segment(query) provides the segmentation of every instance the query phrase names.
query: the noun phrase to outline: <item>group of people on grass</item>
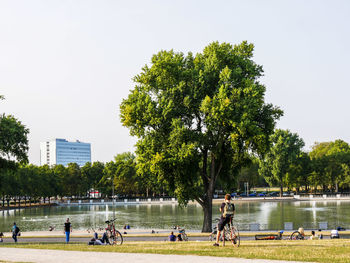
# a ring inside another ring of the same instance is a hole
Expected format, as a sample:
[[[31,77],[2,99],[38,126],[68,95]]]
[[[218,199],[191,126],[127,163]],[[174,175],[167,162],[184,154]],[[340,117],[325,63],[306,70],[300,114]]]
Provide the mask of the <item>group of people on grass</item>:
[[[180,232],[178,235],[174,235],[174,232],[172,231],[169,236],[169,241],[173,242],[178,241],[183,241],[181,234]]]
[[[68,243],[70,239],[70,233],[72,232],[72,228],[71,224],[69,220],[69,218],[68,217],[66,221],[64,224],[64,232],[66,236],[66,243]],[[17,243],[18,239],[18,236],[21,236],[21,233],[19,228],[16,223],[17,222],[14,222],[12,228],[11,227],[12,237],[15,243]],[[0,233],[0,242],[3,242],[3,239],[4,235],[1,231]],[[48,230],[51,231],[53,230]]]
[[[219,246],[219,242],[221,233],[224,229],[225,225],[227,225],[232,220],[235,211],[235,207],[233,203],[231,203],[231,195],[226,193],[224,201],[221,205],[220,208],[221,215],[220,220],[218,224],[218,229],[216,238],[216,242],[212,245]],[[94,236],[89,243],[89,245],[97,245],[108,244],[108,239],[106,233],[103,234],[102,238],[98,238],[98,234],[94,232]],[[64,232],[66,236],[66,243],[68,244],[70,240],[70,234],[72,231],[72,227],[71,223],[68,217],[64,225]],[[17,237],[20,236],[20,230],[18,226],[14,223],[12,227],[12,237],[17,244]],[[173,242],[178,241],[183,241],[180,233],[175,236],[173,231],[169,236],[169,241]],[[313,240],[320,239],[324,238],[321,232],[318,236],[312,229],[310,239]],[[339,234],[337,229],[331,231],[331,238],[339,238]],[[299,228],[298,231],[305,238],[305,233],[303,228]],[[3,242],[3,234],[1,231],[0,236],[0,242]],[[124,229],[130,229],[129,225],[125,226],[124,225]]]

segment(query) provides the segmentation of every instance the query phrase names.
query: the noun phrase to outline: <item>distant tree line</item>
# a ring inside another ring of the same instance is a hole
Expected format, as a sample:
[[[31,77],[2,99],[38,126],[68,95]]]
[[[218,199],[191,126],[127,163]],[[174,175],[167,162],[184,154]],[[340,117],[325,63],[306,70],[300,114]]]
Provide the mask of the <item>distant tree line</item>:
[[[26,204],[39,199],[49,203],[51,198],[73,197],[78,198],[89,198],[91,189],[99,191],[103,197],[111,197],[113,185],[115,195],[122,196],[132,196],[145,197],[157,195],[168,194],[166,188],[156,181],[154,177],[138,173],[136,158],[132,153],[123,153],[116,156],[113,161],[105,163],[99,162],[87,163],[80,168],[76,163],[71,163],[66,167],[62,165],[56,165],[51,167],[47,165],[39,166],[28,164],[13,163],[6,170],[3,166],[0,173],[0,194],[2,206],[9,205],[10,200],[16,204],[22,200]],[[231,180],[217,181],[216,188],[226,192],[243,191],[243,183],[248,182],[250,187],[275,186],[287,188],[291,191],[317,193],[350,191],[350,148],[349,144],[341,140],[330,142],[315,143],[311,152],[302,152],[303,141],[295,134],[277,129],[271,139],[276,141],[272,144],[270,152],[264,158],[252,157],[246,165],[228,176]],[[280,146],[277,141],[291,143]],[[294,140],[289,140],[285,137],[294,137]]]
[[[18,204],[22,199],[22,203],[29,204],[34,200],[43,200],[43,202],[50,202],[50,198],[74,197],[75,198],[89,198],[91,189],[98,190],[102,196],[111,198],[113,185],[115,195],[122,196],[146,196],[166,194],[161,187],[155,184],[145,184],[142,176],[137,174],[135,156],[130,153],[124,153],[116,156],[114,161],[105,163],[99,162],[87,163],[81,167],[75,163],[71,163],[66,167],[62,165],[56,165],[51,167],[47,165],[39,166],[31,164],[14,164],[13,169],[3,169],[0,175],[0,194],[2,206],[9,205],[10,201]]]
[[[350,192],[350,145],[346,142],[342,140],[337,140],[330,142],[315,143],[310,152],[303,151],[304,142],[298,135],[287,130],[278,130],[278,128],[270,138],[270,149],[264,156],[250,156],[250,160],[246,164],[237,171],[233,171],[225,176],[230,180],[218,180],[216,188],[225,190],[225,192],[233,191],[244,192],[244,183],[248,182],[250,188],[255,187],[280,187],[281,196],[284,188],[296,193],[305,192],[305,193]]]

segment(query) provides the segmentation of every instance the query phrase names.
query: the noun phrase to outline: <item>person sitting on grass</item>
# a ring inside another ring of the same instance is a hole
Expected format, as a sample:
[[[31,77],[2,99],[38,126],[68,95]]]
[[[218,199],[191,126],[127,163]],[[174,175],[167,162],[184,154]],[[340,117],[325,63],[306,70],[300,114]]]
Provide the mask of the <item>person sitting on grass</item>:
[[[310,240],[317,240],[320,238],[314,233],[316,232],[312,230],[311,233]]]
[[[333,229],[332,231],[331,229],[331,233],[330,238],[332,239],[336,238],[340,238],[339,233],[337,229]]]
[[[171,232],[170,236],[169,234],[169,241],[174,242],[176,241],[176,235],[175,237],[174,232]]]
[[[215,246],[219,246],[219,242],[221,233],[224,229],[225,225],[229,223],[230,222],[232,217],[234,216],[235,208],[234,204],[231,203],[231,195],[226,193],[224,201],[221,205],[220,207],[221,217],[217,227],[218,231],[217,232],[216,243],[212,244]]]
[[[181,238],[181,233],[177,235],[177,241],[183,241],[182,236]]]
[[[319,238],[319,239],[323,239],[323,235],[321,231],[323,230],[319,229],[318,232],[319,230],[319,236],[318,234]]]
[[[100,240],[98,237],[98,232],[97,234],[95,231],[94,236],[88,244],[89,245],[102,245],[109,244],[109,243],[106,232],[102,234],[104,235],[102,237]]]
[[[303,238],[305,237],[304,227],[303,229],[303,227],[299,227],[298,231]]]
[[[3,236],[4,236],[3,232],[0,232],[0,242],[3,242]]]

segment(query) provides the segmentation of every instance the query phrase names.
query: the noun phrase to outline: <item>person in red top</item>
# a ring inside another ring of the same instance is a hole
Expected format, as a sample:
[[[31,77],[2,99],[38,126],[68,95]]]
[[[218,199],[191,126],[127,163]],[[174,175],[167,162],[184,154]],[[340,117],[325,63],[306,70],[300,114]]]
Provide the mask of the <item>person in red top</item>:
[[[218,224],[218,230],[217,234],[216,243],[212,244],[215,246],[219,246],[219,242],[221,231],[223,231],[226,224],[229,223],[234,214],[235,208],[234,204],[231,203],[231,195],[226,193],[224,202],[221,204],[220,208],[221,216],[220,220]]]

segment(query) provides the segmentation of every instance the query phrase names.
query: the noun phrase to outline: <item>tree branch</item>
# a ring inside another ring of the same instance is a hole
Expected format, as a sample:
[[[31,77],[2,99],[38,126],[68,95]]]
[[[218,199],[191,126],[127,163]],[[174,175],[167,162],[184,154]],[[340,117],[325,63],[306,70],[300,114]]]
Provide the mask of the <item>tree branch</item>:
[[[202,206],[204,206],[204,201],[201,199],[203,198],[197,197],[194,199]]]

